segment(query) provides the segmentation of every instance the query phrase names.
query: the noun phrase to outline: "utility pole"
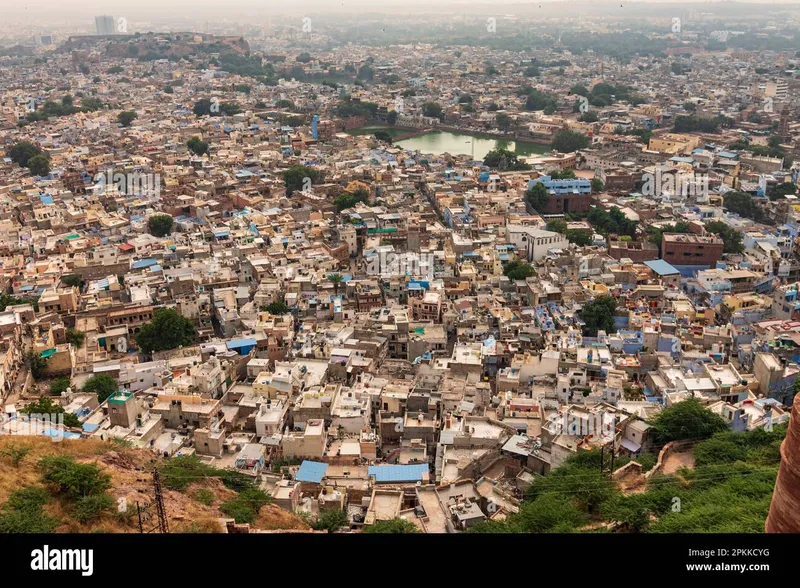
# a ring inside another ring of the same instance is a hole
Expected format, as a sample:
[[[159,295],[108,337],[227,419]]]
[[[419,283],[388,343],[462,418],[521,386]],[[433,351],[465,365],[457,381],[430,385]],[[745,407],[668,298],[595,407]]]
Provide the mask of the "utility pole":
[[[159,529],[162,534],[169,534],[168,525],[161,486],[159,473],[156,467],[153,472],[153,479],[154,493],[158,517],[159,519]]]

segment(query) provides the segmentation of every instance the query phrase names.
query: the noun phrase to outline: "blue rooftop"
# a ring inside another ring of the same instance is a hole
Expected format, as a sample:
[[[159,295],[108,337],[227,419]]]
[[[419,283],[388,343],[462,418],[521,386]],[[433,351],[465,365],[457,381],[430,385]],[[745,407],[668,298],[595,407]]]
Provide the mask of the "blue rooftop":
[[[369,466],[368,471],[368,476],[375,476],[375,481],[379,483],[384,482],[412,482],[423,481],[423,475],[429,472],[429,468],[427,464],[415,464],[413,465],[387,465]]]
[[[157,264],[156,259],[152,258],[145,259],[136,261],[131,265],[132,269],[140,269],[148,267]]]
[[[328,468],[328,464],[326,463],[309,461],[305,460],[302,463],[295,477],[296,481],[309,482],[320,484]]]
[[[660,260],[645,261],[644,263],[651,269],[660,276],[677,274],[680,273],[679,270],[667,262],[663,260],[659,259]]]

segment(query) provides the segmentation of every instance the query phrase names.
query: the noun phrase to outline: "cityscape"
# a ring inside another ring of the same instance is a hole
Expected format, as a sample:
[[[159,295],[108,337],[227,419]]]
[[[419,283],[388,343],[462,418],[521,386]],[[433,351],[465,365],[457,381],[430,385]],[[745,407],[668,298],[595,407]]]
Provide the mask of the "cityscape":
[[[95,3],[41,6],[36,18],[21,6],[8,9],[0,34],[0,534],[245,534],[250,536],[395,534],[609,534],[800,534],[800,3],[616,2],[333,3],[137,4]],[[39,543],[31,570],[91,569],[65,566]],[[769,571],[768,558],[742,558],[722,564]]]

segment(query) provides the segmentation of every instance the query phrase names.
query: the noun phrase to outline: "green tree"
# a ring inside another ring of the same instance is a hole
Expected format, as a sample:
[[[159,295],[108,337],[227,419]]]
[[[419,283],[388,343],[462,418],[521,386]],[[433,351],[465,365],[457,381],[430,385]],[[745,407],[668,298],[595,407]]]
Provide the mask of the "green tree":
[[[338,295],[338,291],[343,278],[342,274],[335,272],[336,273],[331,273],[327,275],[327,280],[333,284],[335,292],[335,295]]]
[[[28,168],[32,175],[37,176],[46,176],[50,171],[50,167],[49,160],[43,155],[37,155],[28,160]]]
[[[11,493],[7,501],[0,509],[0,533],[52,533],[60,523],[60,520],[46,513],[42,508],[50,501],[50,496],[44,488],[25,486]]]
[[[548,230],[562,234],[565,234],[567,230],[567,223],[563,220],[559,219],[555,219],[548,222],[546,226],[547,230]]]
[[[530,165],[524,163],[519,161],[518,157],[515,153],[503,148],[497,148],[488,152],[484,158],[484,165],[493,169],[506,170],[526,170],[530,169]]]
[[[387,143],[392,144],[393,140],[392,135],[388,132],[384,130],[380,129],[374,133],[374,137],[379,140]]]
[[[321,172],[313,168],[300,165],[293,165],[283,173],[283,177],[286,188],[286,194],[290,195],[296,191],[300,191],[317,183],[322,177]]]
[[[0,294],[0,311],[4,311],[8,306],[11,306],[23,304],[27,304],[28,301],[18,298],[14,297],[6,292]]]
[[[22,167],[28,167],[28,162],[32,157],[43,155],[43,151],[39,147],[28,141],[21,141],[14,144],[8,152],[8,155],[11,160]]]
[[[652,427],[651,432],[654,442],[660,446],[674,440],[693,439],[707,439],[716,433],[726,431],[728,427],[727,422],[720,416],[710,411],[696,398],[690,398],[662,410],[650,422]]]
[[[311,525],[314,530],[327,530],[330,534],[349,524],[349,520],[346,512],[338,509],[329,509],[321,512],[315,520],[311,522]]]
[[[582,114],[578,119],[579,121],[588,123],[592,123],[597,122],[599,118],[596,111],[592,110],[588,110],[588,111]]]
[[[604,185],[602,181],[598,178],[593,178],[591,182],[591,188],[594,193],[602,192],[604,188]]]
[[[81,348],[84,342],[85,338],[85,333],[69,327],[66,331],[66,340],[76,348]]]
[[[192,153],[199,156],[205,155],[209,150],[209,144],[198,137],[194,136],[187,141],[187,146]]]
[[[532,188],[526,191],[526,199],[534,210],[540,213],[545,211],[549,201],[549,195],[546,188],[542,182],[536,182]]]
[[[99,403],[101,403],[118,391],[118,385],[114,378],[107,374],[96,374],[86,381],[82,389],[85,392],[92,392],[97,394]]]
[[[25,363],[34,379],[38,381],[44,378],[47,365],[47,359],[43,358],[41,354],[31,351],[29,351],[25,356]]]
[[[509,130],[511,123],[511,118],[507,114],[498,112],[496,115],[496,122],[498,129],[504,132]]]
[[[50,394],[56,396],[57,396],[66,391],[67,388],[70,387],[70,379],[65,376],[61,376],[51,381],[50,388]]]
[[[422,106],[422,112],[424,116],[442,119],[443,117],[443,111],[442,106],[435,102],[425,102]]]
[[[602,295],[584,304],[580,312],[581,319],[584,323],[582,330],[586,336],[596,337],[599,330],[604,330],[607,334],[614,332],[614,313],[616,310],[616,301],[611,295]]]
[[[271,303],[261,309],[273,315],[281,315],[286,314],[290,312],[290,308],[285,302],[281,301],[277,301]]]
[[[153,320],[142,326],[136,338],[137,345],[145,354],[150,354],[156,351],[168,350],[192,344],[196,338],[196,330],[192,322],[172,308],[157,308],[154,313]]]
[[[513,281],[524,280],[529,277],[535,275],[535,270],[529,263],[519,260],[514,260],[507,264],[503,269],[504,275]]]
[[[797,186],[790,182],[782,182],[767,190],[767,196],[773,201],[782,199],[785,195],[795,195],[797,192]]]
[[[368,203],[369,199],[369,193],[363,189],[356,189],[353,193],[343,192],[333,200],[338,212],[354,207],[358,202]]]
[[[763,209],[757,205],[752,196],[744,192],[732,191],[727,191],[723,197],[723,204],[726,209],[743,217],[751,219],[757,222],[769,223],[769,219]]]
[[[557,133],[552,142],[552,147],[559,152],[564,153],[570,153],[588,147],[590,139],[581,133],[564,129]]]
[[[407,520],[399,518],[392,518],[394,519],[376,521],[374,524],[365,526],[362,530],[362,533],[373,534],[409,534],[418,533],[419,531],[415,525]]]
[[[132,124],[133,120],[138,119],[138,114],[134,111],[124,111],[119,113],[117,117],[117,121],[124,127],[128,127]]]
[[[62,283],[68,286],[80,288],[82,281],[81,276],[74,274],[70,275],[66,275],[61,277]]]
[[[174,223],[174,219],[169,214],[154,214],[149,217],[148,222],[148,227],[151,234],[157,237],[164,237],[171,234]]]
[[[565,236],[570,243],[573,243],[579,246],[589,246],[592,242],[592,234],[588,231],[584,229],[574,229],[572,230],[566,230]]]
[[[724,242],[724,253],[742,253],[744,249],[742,233],[734,229],[722,221],[712,221],[705,224],[706,231],[710,233],[717,234]]]

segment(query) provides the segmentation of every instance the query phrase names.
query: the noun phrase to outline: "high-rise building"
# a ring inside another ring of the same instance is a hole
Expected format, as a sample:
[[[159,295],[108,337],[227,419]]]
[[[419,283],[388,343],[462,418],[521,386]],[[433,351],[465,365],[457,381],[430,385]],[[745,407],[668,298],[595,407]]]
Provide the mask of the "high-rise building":
[[[96,35],[113,35],[115,31],[114,22],[114,16],[102,15],[104,16],[95,16],[96,30]]]

